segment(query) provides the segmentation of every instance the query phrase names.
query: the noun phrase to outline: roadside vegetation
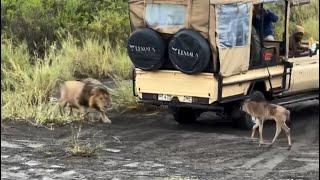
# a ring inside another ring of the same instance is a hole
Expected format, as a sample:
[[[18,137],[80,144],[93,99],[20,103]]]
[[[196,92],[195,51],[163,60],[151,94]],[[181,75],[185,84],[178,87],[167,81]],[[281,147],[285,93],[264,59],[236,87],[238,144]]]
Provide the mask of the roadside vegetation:
[[[52,97],[59,97],[59,88],[62,82],[82,77],[108,78],[113,80],[115,84],[115,89],[112,93],[113,105],[115,110],[125,106],[135,105],[135,101],[132,95],[131,83],[128,81],[132,70],[131,63],[123,50],[119,48],[110,50],[110,44],[106,43],[103,46],[96,41],[88,39],[85,41],[82,47],[77,46],[73,38],[69,37],[61,42],[61,48],[57,48],[56,45],[52,45],[42,59],[29,55],[26,43],[14,46],[12,41],[8,40],[6,41],[2,40],[1,52],[1,64],[2,62],[1,75],[2,106],[3,118],[18,119],[33,119],[40,124],[53,121],[66,121],[73,117],[61,116],[56,102],[52,101]],[[30,59],[34,59],[34,63],[29,63]]]
[[[88,140],[81,140],[81,125],[78,127],[71,127],[72,136],[71,136],[66,148],[65,147],[65,152],[66,152],[68,156],[72,156],[89,157],[96,156],[98,152],[102,149],[102,145],[100,141],[100,143],[97,143],[93,141],[86,139]],[[98,131],[99,132],[94,134],[92,139],[100,132]]]
[[[308,5],[299,6],[295,6],[291,8],[291,13],[290,20],[289,33],[292,34],[294,30],[296,25],[299,25],[304,27],[305,29],[305,33],[304,40],[309,40],[312,36],[313,40],[319,41],[319,0],[311,0],[311,3]],[[284,13],[285,12],[284,8],[284,4],[281,0],[279,3],[268,4],[267,3],[266,8],[270,8],[273,12],[279,16],[279,19],[277,23],[273,24],[275,31],[275,36],[276,40],[282,40],[284,29],[284,24],[285,20]]]
[[[60,115],[55,98],[59,96],[59,87],[63,81],[87,77],[112,80],[115,85],[112,95],[113,109],[120,112],[130,109],[140,108],[132,95],[132,84],[130,80],[132,69],[132,65],[126,53],[125,43],[130,32],[128,14],[127,0],[102,0],[94,1],[72,0],[1,0],[1,99],[2,119],[28,120],[37,124],[62,123],[73,121],[79,118]],[[312,4],[302,7],[294,7],[292,18],[293,24],[301,24],[307,29],[307,38],[312,36],[315,40],[319,40],[319,0],[312,0]],[[279,37],[283,30],[276,25],[276,33]],[[276,12],[280,10],[274,7]],[[77,150],[76,147],[70,150]]]

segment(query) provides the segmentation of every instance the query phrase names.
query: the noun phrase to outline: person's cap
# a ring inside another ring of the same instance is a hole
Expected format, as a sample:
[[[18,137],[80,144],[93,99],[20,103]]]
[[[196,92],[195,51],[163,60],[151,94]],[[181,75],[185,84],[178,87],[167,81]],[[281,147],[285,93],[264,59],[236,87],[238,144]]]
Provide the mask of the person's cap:
[[[295,29],[294,33],[300,33],[304,34],[304,28],[302,26],[296,25],[296,29]]]

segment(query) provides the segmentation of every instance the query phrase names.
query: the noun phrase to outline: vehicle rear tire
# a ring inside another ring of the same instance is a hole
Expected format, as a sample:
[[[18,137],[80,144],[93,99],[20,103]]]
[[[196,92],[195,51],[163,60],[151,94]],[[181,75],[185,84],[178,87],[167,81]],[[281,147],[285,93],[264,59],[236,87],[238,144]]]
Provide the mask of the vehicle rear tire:
[[[172,114],[175,120],[176,121],[180,124],[187,124],[194,123],[200,115],[200,113],[195,110],[191,108],[173,107],[171,107]]]
[[[237,127],[239,127],[241,129],[247,130],[251,130],[252,128],[255,124],[255,122],[253,118],[248,114],[244,112],[240,112],[241,114],[240,120],[239,118],[238,120]]]
[[[234,119],[236,122],[237,127],[247,130],[251,130],[255,123],[254,119],[248,114],[240,110],[240,107],[242,103],[240,104],[239,104],[237,108],[239,110],[235,110],[234,113],[238,113],[238,117],[240,118],[237,118]],[[254,91],[250,96],[250,100],[258,101],[262,101],[265,100],[265,97],[263,93],[259,91]],[[240,117],[239,116],[240,114]]]

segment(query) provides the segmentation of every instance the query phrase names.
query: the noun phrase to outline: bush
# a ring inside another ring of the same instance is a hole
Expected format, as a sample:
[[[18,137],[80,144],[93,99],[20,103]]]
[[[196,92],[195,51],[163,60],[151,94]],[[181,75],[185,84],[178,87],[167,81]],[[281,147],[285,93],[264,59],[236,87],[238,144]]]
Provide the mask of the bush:
[[[43,57],[44,53],[52,43],[57,41],[59,42],[66,37],[69,33],[82,42],[83,39],[91,38],[98,39],[102,42],[105,41],[111,42],[112,46],[116,45],[120,45],[124,43],[129,34],[129,23],[126,0],[98,0],[94,1],[72,0],[62,0],[58,1],[54,0],[1,0],[1,31],[8,37],[14,39],[16,43],[25,40],[29,49],[29,53],[35,53]]]

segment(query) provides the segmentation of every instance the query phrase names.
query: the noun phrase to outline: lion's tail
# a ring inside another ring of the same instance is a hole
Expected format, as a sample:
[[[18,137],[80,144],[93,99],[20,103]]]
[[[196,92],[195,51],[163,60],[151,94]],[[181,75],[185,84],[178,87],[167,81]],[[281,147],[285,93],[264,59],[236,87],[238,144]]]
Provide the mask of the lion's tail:
[[[287,110],[286,113],[286,119],[285,124],[290,128],[291,128],[291,124],[290,111]]]

